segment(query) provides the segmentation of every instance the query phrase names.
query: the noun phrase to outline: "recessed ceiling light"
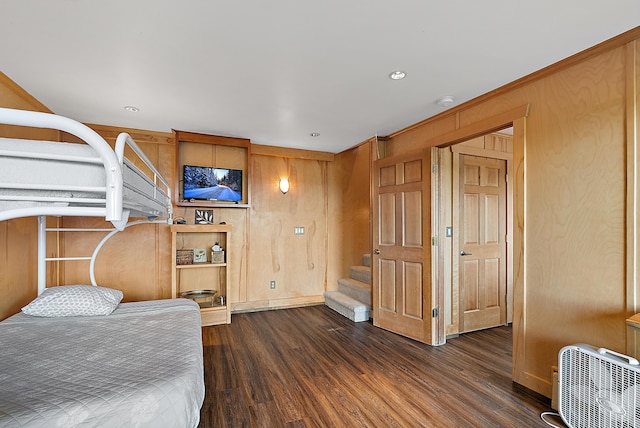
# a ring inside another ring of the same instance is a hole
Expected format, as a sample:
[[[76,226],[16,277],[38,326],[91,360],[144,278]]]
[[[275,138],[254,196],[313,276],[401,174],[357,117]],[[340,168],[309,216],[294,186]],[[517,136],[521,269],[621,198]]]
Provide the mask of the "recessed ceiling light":
[[[405,78],[406,77],[406,73],[402,71],[398,70],[399,71],[393,71],[393,72],[389,74],[389,78],[393,80],[400,80]]]
[[[134,106],[125,106],[124,109],[129,112],[139,112],[140,110],[140,109]]]
[[[454,104],[455,97],[451,96],[443,96],[436,100],[436,104],[437,104],[443,107],[449,107]]]
[[[316,132],[311,132],[310,135],[312,137],[316,137],[320,136],[320,133]]]

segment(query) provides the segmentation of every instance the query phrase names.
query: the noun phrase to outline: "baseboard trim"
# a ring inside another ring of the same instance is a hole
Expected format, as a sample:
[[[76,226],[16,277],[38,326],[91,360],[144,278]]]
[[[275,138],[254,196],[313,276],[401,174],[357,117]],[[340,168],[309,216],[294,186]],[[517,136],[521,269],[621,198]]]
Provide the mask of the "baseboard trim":
[[[290,298],[248,302],[232,303],[231,306],[231,313],[234,314],[239,313],[254,312],[278,309],[283,309],[317,305],[324,304],[324,295],[318,295],[316,296],[310,296]]]

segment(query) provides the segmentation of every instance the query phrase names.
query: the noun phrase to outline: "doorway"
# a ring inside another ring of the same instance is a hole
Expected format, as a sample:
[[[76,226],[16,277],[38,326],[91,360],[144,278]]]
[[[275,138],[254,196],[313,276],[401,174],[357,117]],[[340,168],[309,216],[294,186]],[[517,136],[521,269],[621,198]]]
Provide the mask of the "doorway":
[[[440,237],[434,264],[438,271],[435,280],[439,289],[443,291],[444,330],[446,336],[453,336],[463,333],[509,324],[513,317],[513,249],[509,242],[512,231],[513,190],[509,184],[509,176],[513,167],[513,144],[512,127],[498,132],[493,132],[447,147],[435,148],[433,157],[437,157],[439,173],[433,184],[433,214],[437,221],[434,227]]]

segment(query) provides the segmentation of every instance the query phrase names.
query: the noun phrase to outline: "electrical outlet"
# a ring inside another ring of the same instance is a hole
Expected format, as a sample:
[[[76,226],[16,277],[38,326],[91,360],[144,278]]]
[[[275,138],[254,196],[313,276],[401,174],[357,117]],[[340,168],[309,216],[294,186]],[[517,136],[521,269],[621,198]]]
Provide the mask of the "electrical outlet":
[[[275,289],[276,287],[276,281],[272,280],[271,282],[270,280],[270,289]]]
[[[294,227],[294,235],[303,235],[305,232],[305,228],[303,227],[297,226],[299,227]]]

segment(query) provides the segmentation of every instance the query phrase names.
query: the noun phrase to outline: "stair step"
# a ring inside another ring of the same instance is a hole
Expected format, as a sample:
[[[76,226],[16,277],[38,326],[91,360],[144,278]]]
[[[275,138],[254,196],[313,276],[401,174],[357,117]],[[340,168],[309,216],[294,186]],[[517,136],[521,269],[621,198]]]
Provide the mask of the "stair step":
[[[350,271],[351,278],[362,282],[367,284],[371,284],[371,271],[370,267],[364,266],[351,266]]]
[[[363,255],[363,265],[369,267],[371,267],[371,254],[367,254]]]
[[[367,305],[371,305],[372,300],[371,297],[371,285],[360,281],[349,278],[342,278],[338,280],[338,291],[346,295]]]
[[[338,291],[328,291],[324,293],[325,301],[325,305],[344,316],[355,322],[361,322],[369,320],[371,312],[371,307]]]

